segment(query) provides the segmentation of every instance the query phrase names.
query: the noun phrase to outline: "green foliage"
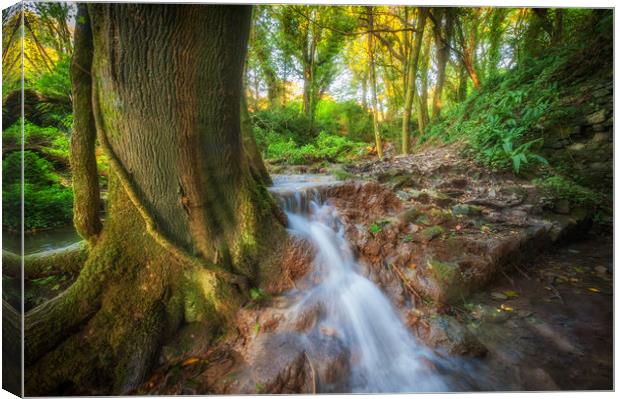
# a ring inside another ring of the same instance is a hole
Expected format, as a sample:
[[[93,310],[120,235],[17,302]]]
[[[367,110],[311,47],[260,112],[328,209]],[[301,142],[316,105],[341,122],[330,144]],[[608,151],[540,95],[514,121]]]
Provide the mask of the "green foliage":
[[[285,107],[270,109],[256,112],[250,116],[255,130],[258,147],[264,150],[271,141],[266,137],[269,133],[273,133],[284,138],[290,139],[295,143],[299,145],[303,145],[308,143],[315,139],[318,134],[317,126],[312,124],[309,118],[301,112],[301,103],[298,101],[292,101]]]
[[[386,226],[390,222],[386,220],[378,220],[373,223],[370,224],[369,229],[368,229],[371,234],[375,235],[381,232],[383,228],[383,226]]]
[[[372,132],[372,118],[370,113],[354,101],[337,102],[331,99],[323,99],[319,104],[317,108],[315,120],[322,130],[333,132],[337,132],[354,140],[370,142],[374,139]]]
[[[566,178],[557,175],[545,178],[535,179],[533,182],[544,190],[550,195],[556,199],[561,199],[566,200],[573,204],[587,208],[597,208],[601,206],[606,202],[603,195],[580,185]]]
[[[566,60],[565,56],[550,56],[534,60],[529,60],[521,66],[489,80],[481,91],[473,94],[464,102],[452,108],[442,120],[430,125],[422,142],[436,138],[448,142],[459,140],[467,142],[470,153],[483,164],[494,169],[511,169],[518,174],[525,167],[534,164],[547,164],[547,160],[539,154],[544,140],[543,132],[565,118],[569,110],[561,106],[561,95],[557,82],[553,79],[565,64]]]
[[[43,153],[62,158],[68,158],[70,145],[67,133],[53,126],[45,127],[41,127],[28,121],[24,122],[24,145],[26,148],[31,147],[37,147]],[[16,146],[20,145],[21,137],[21,130],[20,123],[15,123],[3,131],[3,146]],[[68,123],[71,119],[67,118]]]
[[[378,224],[374,223],[372,223],[369,228],[369,232],[370,232],[374,235],[375,235],[382,231],[382,227]]]
[[[345,161],[347,156],[353,156],[363,148],[364,144],[345,137],[331,134],[321,131],[318,135],[314,136],[308,134],[310,122],[300,111],[295,109],[295,103],[286,107],[258,112],[251,116],[254,124],[253,129],[258,146],[266,159],[291,164],[305,164],[322,161],[339,162]]]
[[[55,63],[51,71],[47,71],[39,75],[32,83],[32,87],[38,92],[45,96],[56,97],[70,98],[71,94],[71,88],[70,69],[71,59],[69,56],[65,56]]]
[[[253,301],[257,302],[261,302],[270,298],[270,295],[260,288],[251,288],[250,291],[250,297]]]
[[[32,151],[24,151],[24,207],[25,211],[24,222],[25,231],[47,228],[70,223],[72,216],[73,193],[71,188],[62,186],[60,180],[51,163]],[[21,224],[21,202],[22,197],[21,186],[21,152],[11,152],[3,158],[3,225],[11,229],[19,231]]]

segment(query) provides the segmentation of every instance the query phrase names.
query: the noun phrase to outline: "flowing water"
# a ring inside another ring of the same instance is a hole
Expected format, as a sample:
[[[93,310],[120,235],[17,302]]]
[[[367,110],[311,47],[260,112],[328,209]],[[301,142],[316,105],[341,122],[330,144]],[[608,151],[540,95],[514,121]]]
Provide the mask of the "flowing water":
[[[291,318],[317,306],[322,309],[318,330],[330,331],[345,343],[351,353],[351,374],[349,384],[353,392],[402,392],[447,391],[451,388],[429,365],[437,360],[432,352],[417,342],[404,325],[394,307],[380,289],[371,281],[362,275],[362,267],[357,262],[344,234],[344,227],[335,208],[322,200],[318,190],[312,189],[313,179],[307,178],[296,186],[289,181],[276,187],[289,219],[290,232],[308,240],[316,250],[312,273],[308,278],[311,283],[309,288],[298,291],[295,304],[290,310]]]

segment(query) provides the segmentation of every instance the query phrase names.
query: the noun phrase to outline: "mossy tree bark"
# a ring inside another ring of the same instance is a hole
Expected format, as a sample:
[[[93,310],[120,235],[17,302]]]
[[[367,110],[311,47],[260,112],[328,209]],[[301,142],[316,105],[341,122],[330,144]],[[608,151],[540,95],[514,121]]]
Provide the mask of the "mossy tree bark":
[[[27,395],[57,393],[128,393],[145,379],[160,348],[186,322],[201,322],[211,331],[226,329],[243,300],[246,285],[266,286],[278,273],[276,258],[285,233],[272,200],[262,183],[253,176],[242,136],[240,121],[242,72],[250,20],[250,6],[125,4],[88,4],[93,42],[93,108],[99,142],[107,153],[111,166],[107,220],[75,283],[66,292],[27,313],[25,322],[26,356],[26,391]]]
[[[91,244],[95,241],[101,230],[102,226],[100,219],[100,197],[97,165],[95,156],[96,130],[92,106],[92,81],[91,76],[92,54],[92,36],[89,18],[86,4],[79,4],[76,18],[74,51],[71,66],[72,93],[74,116],[74,125],[71,142],[70,160],[75,199],[74,204],[74,224],[79,234]]]

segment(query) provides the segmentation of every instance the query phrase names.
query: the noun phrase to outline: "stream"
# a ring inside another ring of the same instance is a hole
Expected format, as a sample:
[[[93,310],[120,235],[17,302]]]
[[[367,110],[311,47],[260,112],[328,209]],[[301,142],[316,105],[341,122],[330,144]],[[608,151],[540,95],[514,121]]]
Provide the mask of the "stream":
[[[295,298],[294,303],[288,310],[288,322],[294,322],[296,316],[317,308],[321,309],[321,316],[315,329],[307,334],[312,335],[319,331],[327,331],[339,338],[350,351],[351,376],[348,384],[353,393],[450,391],[456,388],[436,371],[437,364],[446,369],[451,369],[456,365],[451,361],[440,358],[416,340],[402,322],[396,309],[375,283],[363,276],[363,267],[357,263],[350,245],[345,238],[344,227],[335,208],[321,199],[320,193],[314,186],[330,184],[331,180],[324,177],[308,175],[295,179],[291,177],[275,177],[274,191],[280,199],[288,217],[290,232],[308,240],[316,251],[312,270],[305,279],[311,282],[310,287],[290,292]],[[313,339],[308,339],[308,350],[312,352]]]
[[[55,228],[34,233],[25,234],[24,239],[24,254],[26,255],[34,253],[57,249],[66,247],[82,240],[81,239],[74,227],[70,225]],[[20,253],[21,249],[21,238],[19,234],[7,232],[3,232],[3,249],[8,250],[14,253]]]

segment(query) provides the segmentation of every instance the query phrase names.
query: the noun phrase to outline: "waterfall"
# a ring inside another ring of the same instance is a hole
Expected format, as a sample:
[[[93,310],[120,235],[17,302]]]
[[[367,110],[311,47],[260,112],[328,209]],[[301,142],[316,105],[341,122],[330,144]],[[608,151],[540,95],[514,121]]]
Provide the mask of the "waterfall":
[[[449,391],[448,386],[437,374],[430,365],[434,355],[431,351],[419,344],[407,329],[389,300],[375,284],[361,274],[361,267],[356,261],[350,246],[345,237],[343,225],[335,208],[322,200],[319,191],[311,185],[305,185],[295,191],[278,195],[288,216],[290,232],[306,239],[314,246],[316,253],[312,270],[307,277],[310,286],[297,292],[295,303],[289,310],[290,319],[320,305],[321,313],[316,330],[329,331],[340,339],[350,350],[351,373],[349,382],[352,392],[406,392]]]

